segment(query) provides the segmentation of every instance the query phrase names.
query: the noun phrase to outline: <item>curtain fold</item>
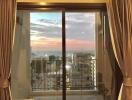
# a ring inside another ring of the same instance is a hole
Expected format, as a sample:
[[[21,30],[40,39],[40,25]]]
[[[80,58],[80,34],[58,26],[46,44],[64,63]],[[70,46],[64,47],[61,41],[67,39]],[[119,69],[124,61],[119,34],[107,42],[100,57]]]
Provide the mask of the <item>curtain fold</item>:
[[[123,76],[123,84],[122,91],[119,93],[123,93],[121,95],[121,100],[132,100],[132,94],[131,96],[132,90],[132,0],[108,0],[107,3],[107,8],[109,21],[110,27],[110,32],[112,44],[114,51],[115,56],[118,62],[118,64],[122,72]]]
[[[0,100],[11,100],[10,89],[10,73],[11,57],[13,41],[13,37],[15,28],[15,21],[16,17],[15,19],[16,11],[16,0],[0,0]]]

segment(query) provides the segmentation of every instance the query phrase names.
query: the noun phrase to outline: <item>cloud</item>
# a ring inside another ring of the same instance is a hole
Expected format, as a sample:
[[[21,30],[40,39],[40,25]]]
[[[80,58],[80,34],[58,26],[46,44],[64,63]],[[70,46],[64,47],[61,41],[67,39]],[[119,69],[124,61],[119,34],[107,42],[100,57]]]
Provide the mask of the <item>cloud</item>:
[[[44,37],[40,37],[36,39],[35,40],[32,36],[31,39],[32,37],[31,41],[33,41],[31,43],[31,47],[35,49],[38,49],[36,48],[41,49],[49,50],[52,49],[61,50],[62,46],[61,48],[62,44],[62,41],[61,43],[62,39],[60,38],[54,38]],[[32,39],[33,39],[34,40],[32,40]]]
[[[73,23],[71,22],[79,23],[83,23],[88,22],[92,24],[95,18],[95,13],[91,13],[83,12],[85,13],[81,12],[73,12],[71,13],[66,13],[66,22]],[[91,20],[88,20],[89,19]]]
[[[60,29],[62,25],[60,25],[62,24],[56,21],[53,21],[45,19],[41,19],[39,20],[35,20],[31,21],[31,24],[37,26],[38,25],[40,27],[46,26],[49,27],[60,27]]]
[[[36,37],[32,37],[31,47],[35,49],[38,49],[36,48],[40,49],[51,50],[51,49],[60,50],[61,52],[62,48],[61,50],[62,46],[62,39],[60,38],[54,38],[40,37],[34,38]],[[85,49],[83,50],[87,49],[91,49],[95,48],[95,41],[84,40],[70,39],[66,39],[66,46],[68,50],[74,50]]]
[[[67,44],[67,48],[72,49],[94,49],[95,47],[95,13],[66,13],[66,32]],[[54,18],[50,19],[47,19],[40,16],[39,15],[39,19],[37,19],[33,18],[33,20],[31,19],[30,27],[31,35],[31,45],[33,49],[40,49],[42,48],[46,50],[51,50],[49,49],[57,50],[61,50],[62,41],[61,36],[62,38],[62,21],[60,20],[58,20],[52,16]],[[57,16],[60,17],[62,16]],[[31,17],[33,17],[32,15]]]
[[[42,19],[42,18],[38,20],[34,20],[32,21],[31,19],[30,28],[31,32],[31,36],[35,34],[36,37],[37,35],[40,36],[55,37],[59,36],[60,38],[61,36],[62,31],[61,24],[60,25],[59,20],[58,22],[53,20],[46,19]]]

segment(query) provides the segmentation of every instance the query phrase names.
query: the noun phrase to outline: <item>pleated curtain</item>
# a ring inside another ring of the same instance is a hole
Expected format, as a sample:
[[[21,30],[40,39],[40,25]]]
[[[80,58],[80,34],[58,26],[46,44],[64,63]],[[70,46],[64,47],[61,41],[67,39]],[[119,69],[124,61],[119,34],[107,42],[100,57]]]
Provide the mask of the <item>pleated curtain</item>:
[[[0,0],[0,100],[11,100],[10,85],[10,72],[11,62],[11,58],[13,42],[13,38],[15,26],[15,22],[16,8],[16,0]]]
[[[123,78],[122,89],[121,87],[120,94],[118,100],[132,100],[132,0],[107,0],[107,9],[109,22],[110,30],[111,39],[114,52],[116,58],[119,66],[122,72]]]

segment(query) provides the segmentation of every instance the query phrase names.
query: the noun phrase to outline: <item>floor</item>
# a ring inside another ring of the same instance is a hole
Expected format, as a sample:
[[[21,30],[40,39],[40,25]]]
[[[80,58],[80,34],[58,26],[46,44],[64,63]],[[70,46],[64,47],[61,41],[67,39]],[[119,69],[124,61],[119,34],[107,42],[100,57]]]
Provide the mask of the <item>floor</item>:
[[[72,96],[67,96],[67,100],[103,100],[103,97],[100,95],[87,95],[79,96],[76,95]],[[33,99],[38,100],[62,100],[62,97],[60,96],[43,96],[41,97],[36,97]]]

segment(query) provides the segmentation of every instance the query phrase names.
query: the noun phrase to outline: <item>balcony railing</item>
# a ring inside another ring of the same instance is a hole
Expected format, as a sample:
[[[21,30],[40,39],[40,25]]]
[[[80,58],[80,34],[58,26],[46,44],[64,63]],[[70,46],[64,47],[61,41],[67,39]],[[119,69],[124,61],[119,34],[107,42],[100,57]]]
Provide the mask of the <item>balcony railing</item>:
[[[53,59],[49,59],[40,57],[38,58],[33,58],[31,64],[31,78],[32,90],[35,91],[55,90],[62,90],[62,62],[61,58]],[[96,59],[88,59],[85,61],[78,61],[74,59],[74,61],[70,60],[69,61],[67,57],[67,61],[66,70],[67,71],[66,78],[66,82],[67,90],[95,90],[96,86]]]

